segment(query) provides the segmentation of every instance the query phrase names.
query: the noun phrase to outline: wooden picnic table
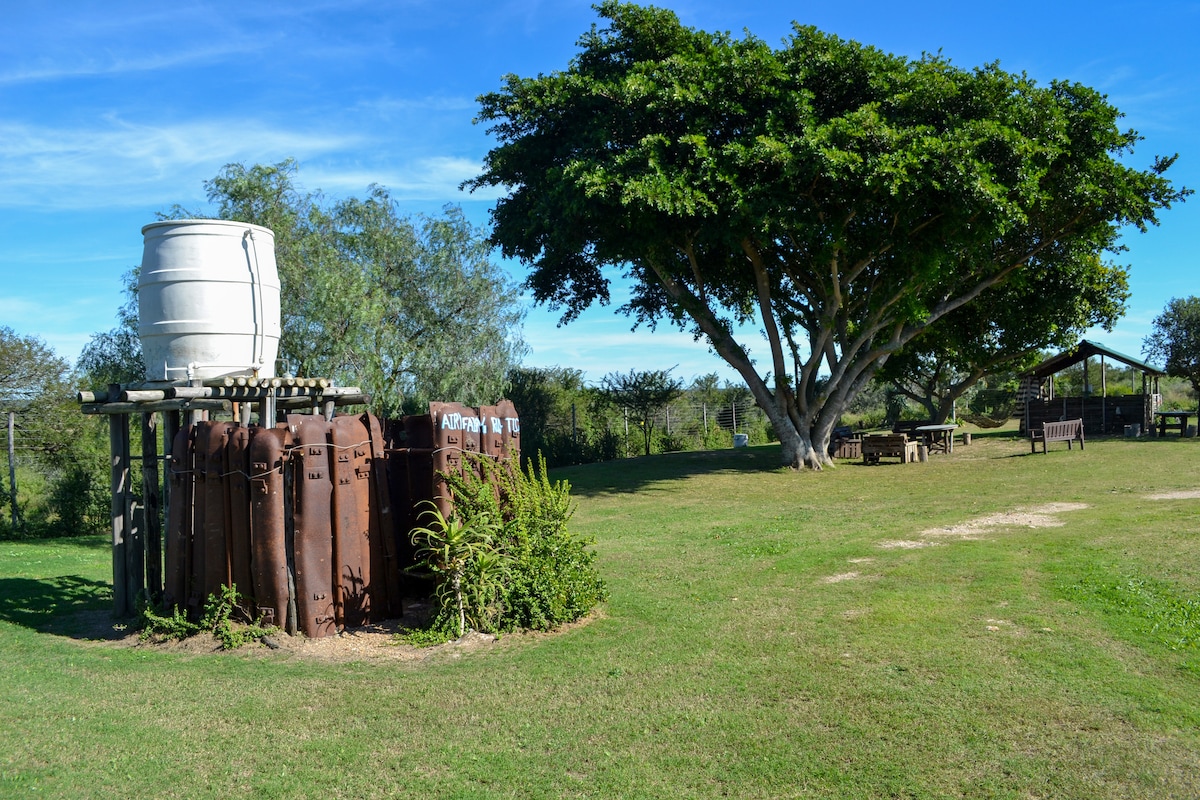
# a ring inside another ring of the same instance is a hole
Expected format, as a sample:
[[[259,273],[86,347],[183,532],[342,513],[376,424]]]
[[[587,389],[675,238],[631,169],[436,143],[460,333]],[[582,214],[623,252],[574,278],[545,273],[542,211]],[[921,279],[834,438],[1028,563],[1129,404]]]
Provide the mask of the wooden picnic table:
[[[934,452],[953,453],[953,432],[958,426],[954,424],[930,424],[915,427],[915,431],[922,435],[925,445],[930,453]]]
[[[1187,424],[1188,420],[1193,412],[1187,411],[1157,411],[1154,416],[1159,417],[1158,430],[1158,435],[1161,437],[1166,435],[1167,428],[1178,425],[1181,437],[1186,434]],[[1174,420],[1169,423],[1168,420]]]

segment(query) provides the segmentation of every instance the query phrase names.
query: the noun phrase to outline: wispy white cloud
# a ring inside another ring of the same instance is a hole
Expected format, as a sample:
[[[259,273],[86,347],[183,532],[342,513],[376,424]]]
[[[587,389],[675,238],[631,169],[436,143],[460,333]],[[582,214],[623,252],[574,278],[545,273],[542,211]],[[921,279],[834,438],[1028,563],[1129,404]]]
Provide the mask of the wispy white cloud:
[[[691,335],[663,323],[654,332],[644,327],[631,330],[631,320],[606,307],[589,310],[579,322],[559,327],[555,326],[556,315],[543,309],[532,310],[526,319],[524,334],[531,351],[525,359],[525,363],[537,366],[564,366],[582,370],[589,381],[597,382],[608,372],[619,371],[674,368],[673,375],[686,380],[715,371],[724,379],[738,379],[735,371],[712,352],[705,340],[695,341]],[[751,333],[744,343],[751,346],[755,344]]]
[[[65,208],[162,203],[163,193],[176,198],[181,191],[198,192],[203,181],[224,164],[244,160],[276,160],[290,156],[308,158],[357,146],[363,138],[353,134],[289,131],[246,120],[213,120],[166,126],[138,124],[111,117],[89,129],[52,128],[26,124],[0,123],[0,206]]]
[[[392,114],[419,112],[472,112],[478,109],[478,104],[474,98],[463,96],[443,96],[432,95],[419,97],[391,97],[360,103],[360,108],[366,109],[385,117]]]
[[[140,53],[132,55],[106,54],[102,56],[89,55],[75,58],[62,58],[51,61],[40,60],[36,63],[11,66],[0,73],[0,86],[99,76],[114,76],[126,73],[163,71],[186,65],[209,63],[262,48],[261,43],[221,41],[184,50],[173,50],[156,53]]]
[[[490,188],[471,193],[458,189],[461,183],[478,175],[482,170],[482,164],[476,160],[456,157],[434,156],[415,159],[400,166],[393,166],[382,169],[361,169],[339,170],[335,167],[318,167],[304,170],[304,183],[335,194],[360,194],[369,184],[377,184],[388,189],[394,199],[401,200],[442,200],[450,202],[491,201],[502,195],[502,189]]]

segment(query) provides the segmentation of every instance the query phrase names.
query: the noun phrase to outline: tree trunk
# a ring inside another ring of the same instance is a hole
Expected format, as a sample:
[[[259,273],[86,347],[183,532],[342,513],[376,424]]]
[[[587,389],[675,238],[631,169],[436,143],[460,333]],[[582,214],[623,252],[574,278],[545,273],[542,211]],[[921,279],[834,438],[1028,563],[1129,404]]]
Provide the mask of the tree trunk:
[[[807,431],[803,433],[797,430],[790,418],[775,419],[773,414],[768,413],[780,441],[781,449],[782,465],[792,469],[810,468],[816,470],[821,470],[825,464],[830,463],[829,459],[820,457],[822,451],[815,447]]]

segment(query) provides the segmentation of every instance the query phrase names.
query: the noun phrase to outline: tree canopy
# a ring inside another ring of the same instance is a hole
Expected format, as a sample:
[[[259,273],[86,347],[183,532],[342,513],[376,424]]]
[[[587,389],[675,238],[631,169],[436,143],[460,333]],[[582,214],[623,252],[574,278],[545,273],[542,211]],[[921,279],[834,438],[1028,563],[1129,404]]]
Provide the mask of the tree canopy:
[[[0,411],[25,410],[33,401],[66,394],[65,389],[69,366],[65,360],[61,358],[42,340],[35,336],[20,335],[9,327],[0,327]]]
[[[1064,349],[1075,344],[1087,329],[1097,326],[1110,330],[1124,312],[1129,293],[1127,269],[1106,264],[1096,257],[1086,257],[1074,266],[1060,263],[1054,271],[1040,273],[1035,269],[1023,270],[976,302],[962,306],[940,319],[885,362],[876,376],[891,383],[902,395],[923,405],[931,421],[942,423],[950,416],[957,401],[983,378],[1034,366],[1043,350]]]
[[[593,26],[565,71],[529,78],[507,75],[500,90],[481,96],[479,118],[498,141],[470,188],[498,186],[506,190],[493,212],[493,242],[531,267],[527,282],[537,300],[561,309],[567,322],[594,302],[609,302],[609,281],[623,273],[634,284],[633,298],[623,310],[640,322],[671,321],[703,337],[744,379],[781,439],[785,464],[818,467],[827,462],[826,444],[843,408],[889,358],[942,317],[973,303],[999,302],[1000,286],[1049,274],[1071,284],[1073,270],[1117,246],[1124,225],[1143,230],[1156,222],[1156,213],[1186,195],[1163,176],[1174,158],[1158,158],[1144,171],[1124,164],[1139,136],[1116,127],[1120,114],[1100,93],[1060,80],[1044,86],[992,64],[964,70],[938,54],[910,60],[800,25],[778,50],[747,33],[742,39],[685,28],[670,11],[609,1],[597,6],[605,27]],[[766,350],[752,349],[737,331],[748,322],[763,332]]]
[[[1143,349],[1147,356],[1161,358],[1169,375],[1186,379],[1190,382],[1194,392],[1200,397],[1200,298],[1192,296],[1185,298],[1172,298],[1162,313],[1154,319],[1152,333],[1145,339]]]

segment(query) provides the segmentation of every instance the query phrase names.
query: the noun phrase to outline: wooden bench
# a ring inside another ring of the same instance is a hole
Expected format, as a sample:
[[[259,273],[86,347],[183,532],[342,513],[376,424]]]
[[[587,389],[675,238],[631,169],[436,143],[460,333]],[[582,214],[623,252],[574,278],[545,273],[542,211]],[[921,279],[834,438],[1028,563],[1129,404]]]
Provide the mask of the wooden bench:
[[[907,434],[895,434],[870,435],[863,437],[861,447],[864,464],[878,464],[881,457],[898,457],[901,463],[909,463],[917,460],[917,452],[918,442],[908,439]]]
[[[1055,441],[1066,441],[1070,450],[1073,446],[1073,442],[1077,440],[1083,450],[1084,446],[1083,419],[1049,422],[1043,423],[1041,430],[1031,428],[1030,432],[1031,442],[1031,453],[1036,453],[1036,446],[1039,441],[1042,443],[1043,453],[1047,453],[1047,443]]]

